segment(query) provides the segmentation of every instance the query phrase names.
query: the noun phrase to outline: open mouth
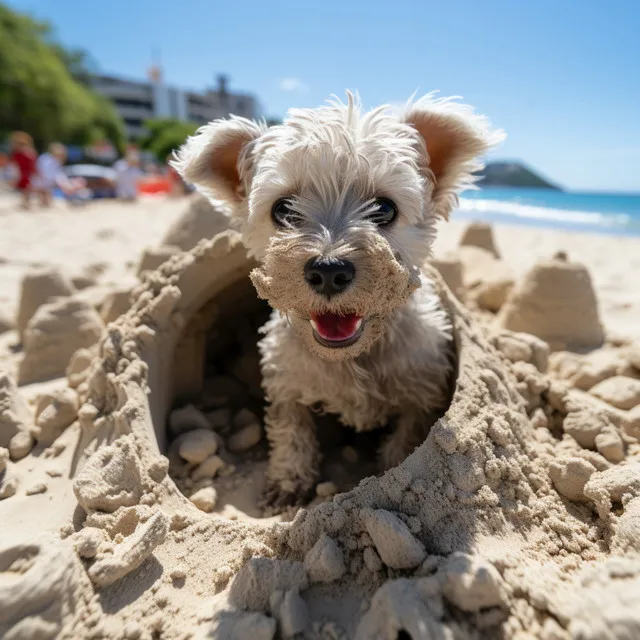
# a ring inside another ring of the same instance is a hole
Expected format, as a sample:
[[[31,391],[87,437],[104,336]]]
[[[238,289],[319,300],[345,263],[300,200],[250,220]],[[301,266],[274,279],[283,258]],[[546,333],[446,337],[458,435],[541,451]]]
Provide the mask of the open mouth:
[[[323,314],[315,314],[309,320],[312,326],[315,339],[324,346],[331,348],[338,348],[350,346],[356,342],[362,334],[364,327],[364,319],[360,316],[353,314],[340,315],[332,313],[325,313]]]

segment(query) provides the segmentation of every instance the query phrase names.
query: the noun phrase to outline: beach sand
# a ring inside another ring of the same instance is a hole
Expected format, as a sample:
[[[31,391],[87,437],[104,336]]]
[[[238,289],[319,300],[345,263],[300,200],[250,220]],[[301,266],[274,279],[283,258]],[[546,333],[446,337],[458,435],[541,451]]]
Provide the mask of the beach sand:
[[[371,445],[332,434],[319,493],[308,510],[266,518],[257,505],[266,458],[255,347],[256,328],[265,314],[246,278],[251,266],[237,235],[231,231],[174,258],[141,280],[137,274],[144,250],[156,248],[187,207],[187,201],[153,199],[132,206],[103,201],[81,209],[17,212],[9,200],[0,201],[0,312],[8,324],[29,305],[20,282],[35,269],[58,268],[61,273],[45,277],[63,296],[40,306],[25,328],[23,349],[14,328],[0,334],[0,636],[13,638],[304,638],[341,640],[505,637],[556,640],[637,637],[640,628],[640,341],[640,291],[632,277],[640,262],[640,239],[501,225],[492,227],[499,261],[486,250],[458,246],[469,222],[454,219],[440,226],[433,263],[468,306],[462,307],[434,271],[430,272],[455,326],[459,372],[451,406],[420,447],[399,466],[377,478],[367,460]],[[133,287],[133,306],[105,330],[109,295]],[[551,350],[542,339],[503,328],[527,322],[561,349],[576,339],[585,355]],[[170,250],[145,258],[156,265]],[[56,372],[50,380],[38,379],[45,369]]]

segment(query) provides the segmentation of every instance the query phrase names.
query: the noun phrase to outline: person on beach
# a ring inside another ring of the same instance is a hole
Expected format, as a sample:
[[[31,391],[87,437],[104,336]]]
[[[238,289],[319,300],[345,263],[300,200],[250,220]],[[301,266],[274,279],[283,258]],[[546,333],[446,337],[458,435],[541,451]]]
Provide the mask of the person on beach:
[[[36,164],[36,175],[33,181],[35,189],[39,196],[43,207],[51,206],[54,189],[59,188],[65,196],[73,199],[86,187],[85,180],[70,180],[62,170],[67,157],[67,152],[64,145],[54,142],[49,145],[48,151],[39,157]]]
[[[116,172],[116,195],[121,200],[129,202],[135,202],[138,198],[138,183],[143,176],[143,172],[140,166],[140,156],[137,150],[129,149],[125,157],[116,162],[113,167]]]
[[[11,146],[10,163],[17,169],[17,179],[13,186],[21,193],[21,205],[23,209],[29,209],[30,205],[31,194],[33,189],[32,180],[35,174],[36,170],[37,153],[34,148],[32,139],[30,135],[24,132],[19,131],[13,133],[11,137]]]

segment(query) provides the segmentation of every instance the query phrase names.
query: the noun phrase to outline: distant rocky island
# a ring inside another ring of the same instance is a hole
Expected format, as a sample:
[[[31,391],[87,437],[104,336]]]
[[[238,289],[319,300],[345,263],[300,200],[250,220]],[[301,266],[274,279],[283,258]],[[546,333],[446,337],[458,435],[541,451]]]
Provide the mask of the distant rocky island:
[[[479,174],[481,177],[477,184],[482,187],[510,187],[543,188],[557,190],[563,190],[558,186],[546,180],[520,162],[508,161],[488,162],[486,166]]]

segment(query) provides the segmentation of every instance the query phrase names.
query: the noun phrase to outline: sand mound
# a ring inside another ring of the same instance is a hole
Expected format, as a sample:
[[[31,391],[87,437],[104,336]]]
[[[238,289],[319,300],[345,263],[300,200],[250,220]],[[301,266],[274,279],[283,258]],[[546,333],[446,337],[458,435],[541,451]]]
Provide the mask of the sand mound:
[[[477,222],[472,222],[463,232],[459,243],[461,247],[468,246],[473,246],[481,248],[489,252],[497,259],[501,257],[497,249],[493,233],[493,229],[491,225],[487,223]]]
[[[87,302],[74,298],[63,298],[41,306],[30,320],[24,332],[24,355],[19,366],[18,379],[19,385],[49,378],[63,376],[67,365],[72,355],[79,349],[92,346],[99,340],[104,329],[104,325],[99,315]]]
[[[212,205],[209,199],[199,194],[194,194],[190,199],[187,208],[180,218],[169,228],[163,239],[161,245],[175,246],[185,251],[190,251],[201,239],[210,239],[229,228],[229,218],[223,214],[221,210]]]
[[[515,279],[513,273],[506,263],[498,259],[488,250],[475,246],[463,246],[458,250],[462,268],[464,285],[466,289],[467,299],[481,308],[495,313],[501,309],[514,285]]]
[[[226,638],[423,638],[536,637],[546,639],[634,637],[640,633],[639,443],[623,432],[628,417],[621,411],[545,374],[547,350],[538,339],[512,332],[487,336],[433,272],[440,295],[454,322],[459,370],[451,406],[412,455],[382,477],[368,476],[352,490],[315,501],[316,505],[299,511],[291,522],[249,516],[244,504],[230,502],[214,516],[199,509],[179,491],[166,457],[167,443],[190,458],[191,471],[206,463],[210,472],[227,453],[228,434],[252,422],[234,420],[251,394],[223,366],[238,367],[237,343],[250,338],[251,323],[227,344],[224,331],[250,312],[260,314],[248,278],[251,265],[236,234],[227,232],[168,262],[136,288],[132,308],[109,328],[96,357],[78,388],[82,402],[76,422],[48,449],[62,475],[42,482],[45,493],[24,491],[0,503],[0,516],[7,529],[0,543],[0,589],[10,579],[21,591],[0,591],[0,635],[15,638],[41,637]],[[264,477],[256,446],[236,454],[237,469],[224,479],[205,475],[209,497],[224,502],[225,482],[248,484],[243,469],[250,469],[259,490]],[[60,527],[64,540],[38,541],[11,515],[29,509],[31,529]],[[595,451],[572,436],[591,422]],[[623,456],[615,463],[603,452],[617,436]],[[50,557],[61,553],[64,574],[50,570]],[[26,477],[30,457],[12,466]],[[217,358],[207,361],[208,348]]]
[[[565,348],[576,350],[600,347],[604,341],[604,332],[599,318],[597,302],[589,273],[583,265],[569,262],[563,259],[555,258],[537,264],[513,289],[500,313],[499,322],[502,327],[514,331],[531,333],[550,343],[556,350]]]
[[[61,272],[54,268],[46,267],[26,274],[22,281],[16,323],[16,327],[20,334],[20,339],[24,341],[24,333],[29,322],[40,306],[58,297],[66,297],[72,295],[75,289],[71,281],[64,277]]]

